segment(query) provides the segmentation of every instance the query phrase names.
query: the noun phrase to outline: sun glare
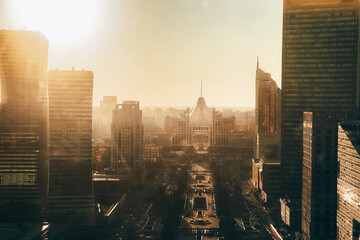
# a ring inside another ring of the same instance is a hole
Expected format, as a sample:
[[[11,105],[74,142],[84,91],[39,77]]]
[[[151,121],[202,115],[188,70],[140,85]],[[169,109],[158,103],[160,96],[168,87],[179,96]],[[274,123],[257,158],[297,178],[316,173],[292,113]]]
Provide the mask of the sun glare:
[[[99,6],[100,0],[15,0],[11,0],[11,8],[18,24],[28,30],[37,30],[42,32],[49,40],[50,44],[63,45],[78,44],[84,41],[96,32],[96,30]]]

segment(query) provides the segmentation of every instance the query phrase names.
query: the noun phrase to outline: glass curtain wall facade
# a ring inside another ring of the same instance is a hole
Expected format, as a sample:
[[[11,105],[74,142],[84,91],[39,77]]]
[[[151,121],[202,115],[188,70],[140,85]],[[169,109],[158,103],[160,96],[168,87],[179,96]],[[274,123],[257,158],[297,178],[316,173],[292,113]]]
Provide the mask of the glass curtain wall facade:
[[[360,239],[360,160],[360,121],[353,121],[351,122],[346,122],[339,125],[338,130],[338,161],[339,171],[337,181],[338,204],[337,217],[337,239],[342,240],[356,240]]]
[[[16,202],[17,206],[21,202],[27,202],[43,208],[46,199],[48,179],[48,130],[47,87],[46,75],[47,69],[48,47],[48,41],[44,36],[37,32],[0,30],[0,71],[1,93],[0,118],[0,203],[7,204],[10,202]]]
[[[318,113],[304,112],[303,135],[303,161],[302,204],[302,236],[304,240],[313,239],[328,239],[326,240],[336,239],[336,219],[337,199],[336,195],[337,187],[337,174],[338,166],[337,162],[338,136],[338,124],[346,121],[360,119],[360,113]]]
[[[282,108],[282,121],[281,125],[282,137],[281,163],[283,180],[283,193],[293,199],[301,201],[302,171],[302,156],[303,112],[351,112],[359,109],[359,75],[357,63],[358,62],[359,6],[358,0],[284,0],[283,29]]]

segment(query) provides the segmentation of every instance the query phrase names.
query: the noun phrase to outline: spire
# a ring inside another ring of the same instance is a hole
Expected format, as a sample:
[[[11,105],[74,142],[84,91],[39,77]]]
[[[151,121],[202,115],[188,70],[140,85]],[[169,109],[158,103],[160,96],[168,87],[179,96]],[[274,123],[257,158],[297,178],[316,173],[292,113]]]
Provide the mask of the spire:
[[[202,88],[203,80],[201,80],[201,98],[202,96]]]
[[[259,55],[257,55],[257,70],[259,70]]]

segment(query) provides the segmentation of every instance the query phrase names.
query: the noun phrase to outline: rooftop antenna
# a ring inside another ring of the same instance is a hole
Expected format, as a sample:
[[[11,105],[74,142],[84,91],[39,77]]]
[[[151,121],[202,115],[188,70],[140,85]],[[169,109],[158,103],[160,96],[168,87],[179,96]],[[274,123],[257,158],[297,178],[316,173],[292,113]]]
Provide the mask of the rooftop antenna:
[[[257,55],[257,70],[259,70],[259,55]]]
[[[201,98],[202,96],[202,88],[203,80],[201,80]]]

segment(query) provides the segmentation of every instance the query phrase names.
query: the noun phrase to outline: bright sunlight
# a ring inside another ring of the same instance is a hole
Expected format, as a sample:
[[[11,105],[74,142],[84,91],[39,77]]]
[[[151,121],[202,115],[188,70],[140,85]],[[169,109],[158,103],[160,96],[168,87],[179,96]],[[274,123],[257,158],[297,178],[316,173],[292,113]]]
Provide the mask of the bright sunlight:
[[[66,46],[81,43],[90,37],[95,33],[98,22],[98,14],[100,1],[96,0],[16,0],[12,0],[10,8],[19,23],[27,30],[37,30],[42,32],[47,37],[51,44],[62,45]]]

